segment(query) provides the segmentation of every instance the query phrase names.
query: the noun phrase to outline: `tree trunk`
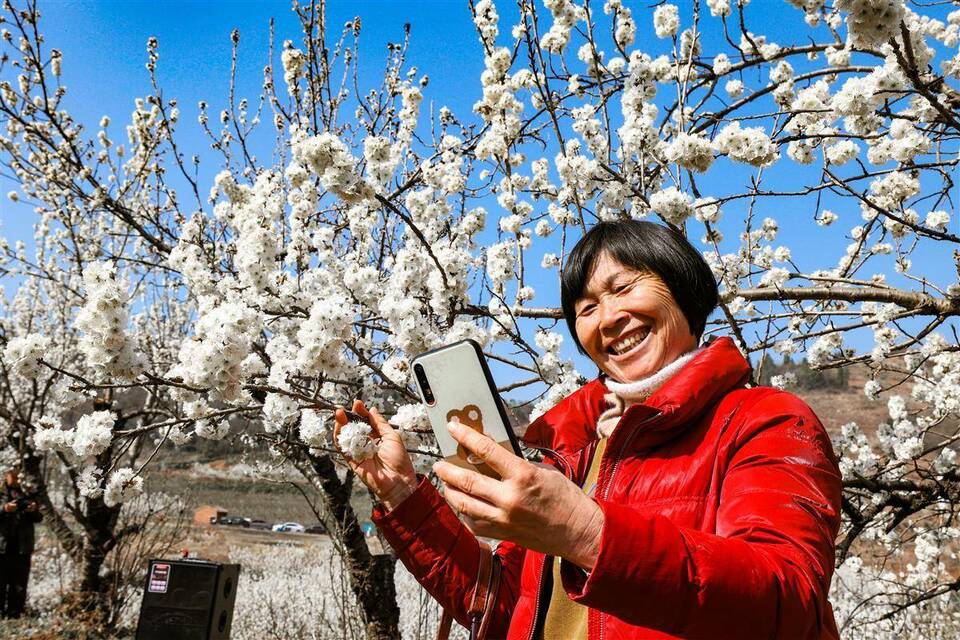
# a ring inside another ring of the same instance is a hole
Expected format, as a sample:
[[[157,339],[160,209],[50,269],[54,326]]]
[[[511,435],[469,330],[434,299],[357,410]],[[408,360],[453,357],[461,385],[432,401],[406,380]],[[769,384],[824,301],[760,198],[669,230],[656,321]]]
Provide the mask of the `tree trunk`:
[[[104,590],[108,584],[100,574],[108,553],[115,543],[114,531],[119,513],[119,506],[109,507],[104,504],[102,496],[95,499],[88,499],[84,524],[86,539],[82,554],[78,575],[76,594],[79,603],[85,611],[102,610],[102,614],[107,614],[106,604],[109,600]]]
[[[39,506],[44,525],[57,539],[59,543],[74,561],[80,561],[83,549],[83,541],[68,525],[58,510],[54,507],[49,496],[45,478],[42,472],[41,465],[42,459],[31,452],[27,452],[22,459],[21,473],[24,483],[27,487]]]
[[[395,559],[392,554],[375,556],[370,553],[355,513],[350,503],[349,476],[346,482],[341,482],[337,476],[335,466],[328,456],[309,456],[310,465],[328,506],[323,515],[323,524],[331,534],[339,536],[348,569],[351,588],[365,615],[365,635],[368,640],[394,640],[400,637],[399,626],[399,612],[394,581]]]

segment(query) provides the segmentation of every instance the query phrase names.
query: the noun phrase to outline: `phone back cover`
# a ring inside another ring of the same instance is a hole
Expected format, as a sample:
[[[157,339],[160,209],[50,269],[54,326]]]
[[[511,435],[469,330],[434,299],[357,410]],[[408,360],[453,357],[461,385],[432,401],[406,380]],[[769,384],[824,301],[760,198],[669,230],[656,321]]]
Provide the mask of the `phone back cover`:
[[[414,360],[422,365],[436,401],[433,407],[425,403],[428,416],[434,429],[440,450],[445,460],[459,466],[474,467],[486,474],[496,476],[496,474],[467,452],[452,438],[445,425],[453,419],[491,437],[507,450],[513,452],[507,429],[499,413],[495,397],[491,393],[473,345],[467,342],[461,342],[418,356]]]

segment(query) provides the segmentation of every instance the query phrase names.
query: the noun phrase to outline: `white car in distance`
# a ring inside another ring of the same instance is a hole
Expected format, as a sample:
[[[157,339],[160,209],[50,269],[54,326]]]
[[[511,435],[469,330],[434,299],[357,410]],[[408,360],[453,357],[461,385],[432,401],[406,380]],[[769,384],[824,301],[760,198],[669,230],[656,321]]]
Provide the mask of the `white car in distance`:
[[[306,528],[302,524],[294,522],[287,522],[285,523],[278,523],[272,526],[272,531],[277,532],[287,532],[304,533]]]

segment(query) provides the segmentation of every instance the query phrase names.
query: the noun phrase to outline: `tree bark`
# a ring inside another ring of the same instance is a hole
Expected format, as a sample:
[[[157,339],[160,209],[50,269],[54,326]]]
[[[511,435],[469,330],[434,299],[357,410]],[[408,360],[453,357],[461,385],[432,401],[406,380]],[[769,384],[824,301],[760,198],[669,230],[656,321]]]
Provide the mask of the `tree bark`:
[[[21,473],[24,481],[39,506],[44,525],[55,537],[70,557],[75,561],[80,561],[83,549],[83,541],[69,526],[59,512],[52,503],[48,493],[46,481],[41,468],[42,459],[31,452],[26,452],[22,461]]]
[[[110,507],[106,506],[102,497],[88,500],[83,525],[86,535],[85,543],[81,557],[76,590],[79,603],[87,612],[104,608],[107,601],[107,595],[104,588],[106,584],[100,573],[109,551],[115,544],[114,531],[119,513],[119,506]]]
[[[351,588],[365,615],[365,636],[367,640],[394,640],[400,637],[399,626],[399,608],[396,601],[396,592],[394,580],[395,558],[391,553],[377,556],[370,553],[355,513],[350,503],[349,475],[346,482],[341,482],[337,476],[335,466],[328,456],[310,456],[308,461],[327,505],[323,518],[323,524],[331,534],[339,536],[348,569]]]

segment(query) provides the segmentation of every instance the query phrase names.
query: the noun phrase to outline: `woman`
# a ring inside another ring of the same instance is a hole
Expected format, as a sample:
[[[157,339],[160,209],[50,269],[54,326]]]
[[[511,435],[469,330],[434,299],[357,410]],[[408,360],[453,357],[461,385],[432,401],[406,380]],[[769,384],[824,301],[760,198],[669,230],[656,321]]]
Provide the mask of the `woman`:
[[[602,638],[829,639],[839,638],[827,595],[834,562],[834,539],[839,525],[840,475],[827,433],[809,407],[789,393],[765,387],[747,387],[751,368],[729,337],[715,339],[697,349],[707,318],[718,302],[717,285],[704,259],[678,232],[646,221],[597,223],[576,245],[562,274],[561,297],[564,316],[579,349],[597,365],[601,374],[533,422],[523,436],[528,445],[542,447],[556,470],[520,459],[471,429],[459,428],[452,435],[502,475],[500,482],[441,461],[433,468],[444,484],[444,499],[425,478],[416,476],[399,436],[376,411],[355,400],[353,410],[368,416],[381,438],[375,458],[351,466],[380,499],[372,518],[414,577],[460,622],[487,638],[598,639]],[[489,550],[476,535],[501,540],[490,563]],[[347,416],[337,411],[338,429]]]

